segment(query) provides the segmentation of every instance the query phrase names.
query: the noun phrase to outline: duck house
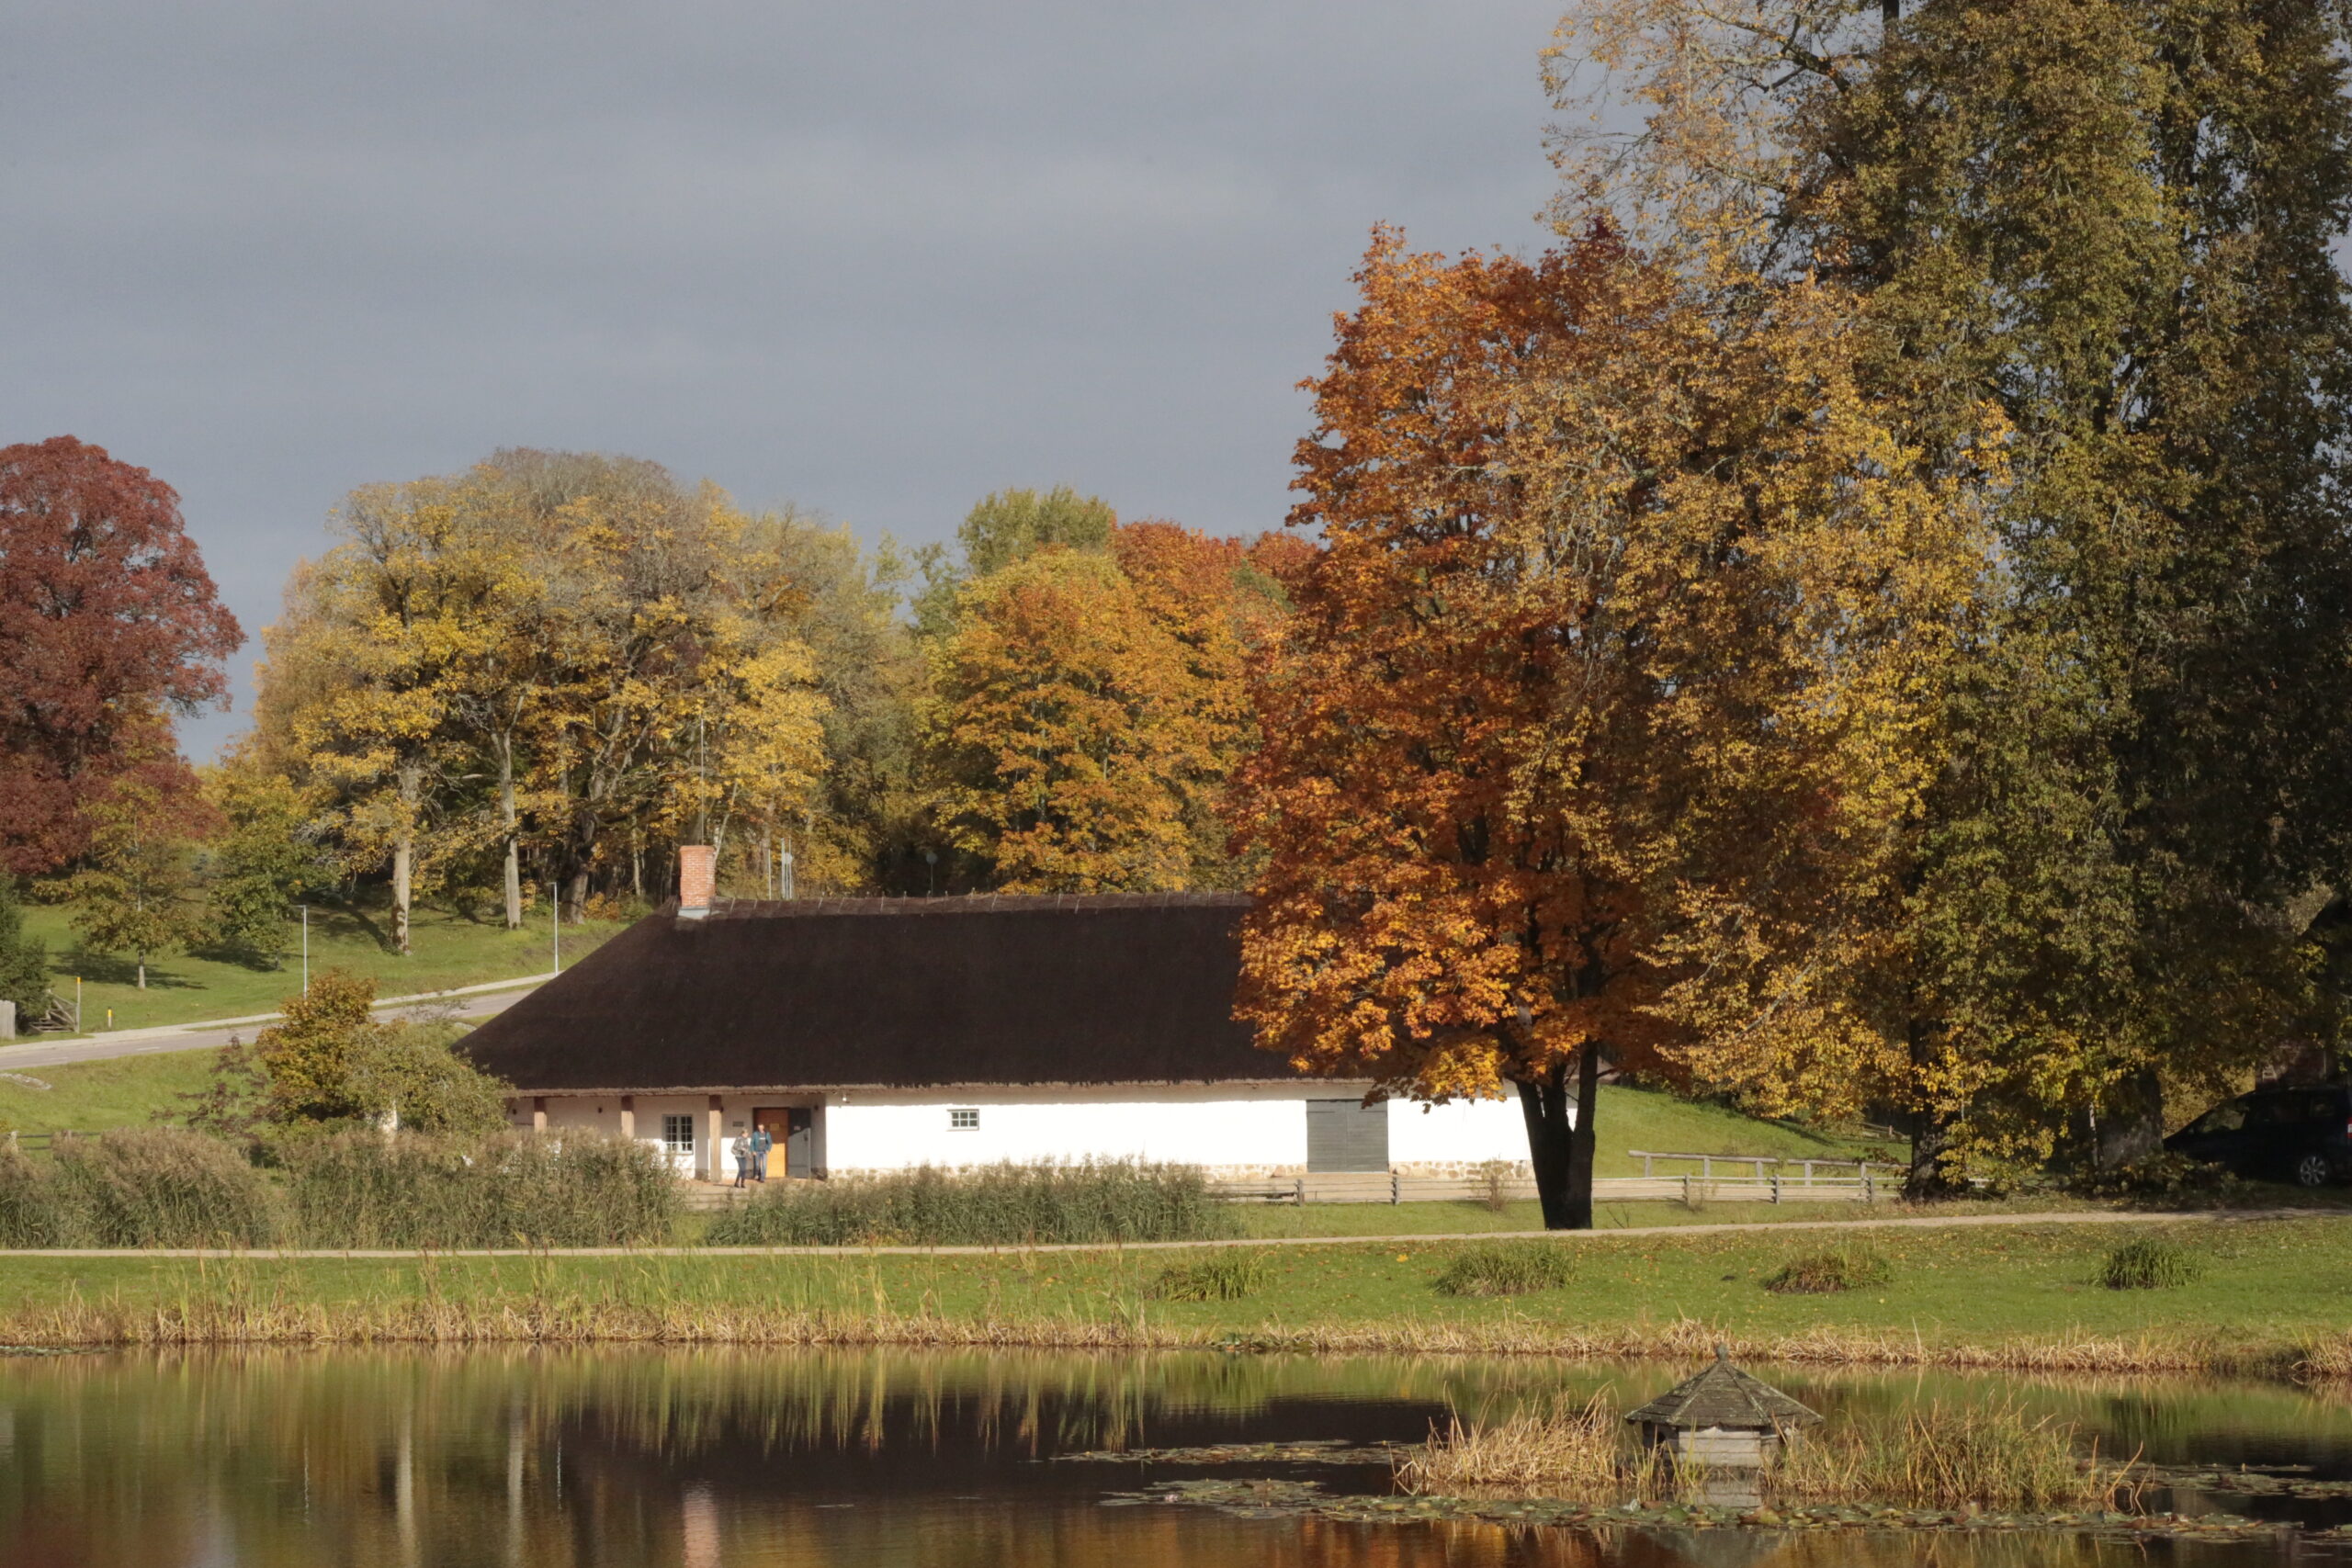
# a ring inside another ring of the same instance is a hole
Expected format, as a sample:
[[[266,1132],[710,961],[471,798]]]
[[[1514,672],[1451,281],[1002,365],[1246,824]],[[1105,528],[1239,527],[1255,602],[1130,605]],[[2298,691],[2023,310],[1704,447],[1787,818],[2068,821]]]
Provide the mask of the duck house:
[[[1760,1468],[1770,1464],[1801,1429],[1818,1423],[1822,1417],[1804,1404],[1730,1364],[1726,1348],[1718,1345],[1714,1363],[1626,1416],[1646,1446],[1705,1466],[1726,1468]]]

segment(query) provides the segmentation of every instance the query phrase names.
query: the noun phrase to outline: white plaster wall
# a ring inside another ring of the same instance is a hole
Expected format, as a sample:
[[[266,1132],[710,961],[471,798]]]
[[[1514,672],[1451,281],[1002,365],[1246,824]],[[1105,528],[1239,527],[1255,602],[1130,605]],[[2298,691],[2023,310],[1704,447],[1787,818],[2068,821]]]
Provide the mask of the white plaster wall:
[[[1389,1155],[1392,1168],[1469,1166],[1498,1158],[1524,1163],[1530,1156],[1523,1115],[1516,1099],[1483,1100],[1458,1100],[1438,1105],[1424,1105],[1404,1100],[1389,1100]]]
[[[818,1163],[827,1171],[882,1170],[928,1164],[951,1167],[1044,1159],[1129,1158],[1188,1163],[1232,1175],[1300,1171],[1306,1163],[1305,1100],[1360,1096],[1367,1085],[1335,1083],[1297,1085],[835,1091],[818,1116]],[[1396,1100],[1387,1104],[1390,1165],[1408,1172],[1455,1170],[1492,1159],[1527,1160],[1526,1134],[1516,1100],[1459,1101],[1433,1107]],[[747,1129],[752,1107],[779,1100],[774,1091],[726,1094],[717,1166],[707,1162],[708,1096],[636,1096],[634,1130],[640,1140],[660,1146],[664,1114],[685,1114],[694,1120],[695,1152],[673,1156],[674,1168],[689,1177],[715,1168],[719,1180],[732,1180],[734,1137]],[[620,1122],[618,1098],[546,1096],[548,1128],[591,1127],[617,1134]],[[967,1131],[951,1127],[950,1111],[961,1108],[979,1111],[979,1127]],[[516,1125],[532,1126],[531,1100],[517,1101]]]
[[[1304,1098],[1296,1089],[1242,1086],[1160,1089],[1135,1086],[1103,1089],[956,1091],[912,1094],[855,1091],[831,1096],[823,1114],[827,1169],[834,1171],[889,1169],[926,1164],[952,1167],[1040,1159],[1129,1158],[1192,1163],[1212,1168],[1302,1165],[1306,1156]],[[957,1108],[978,1110],[979,1126],[970,1131],[952,1128],[950,1111]]]

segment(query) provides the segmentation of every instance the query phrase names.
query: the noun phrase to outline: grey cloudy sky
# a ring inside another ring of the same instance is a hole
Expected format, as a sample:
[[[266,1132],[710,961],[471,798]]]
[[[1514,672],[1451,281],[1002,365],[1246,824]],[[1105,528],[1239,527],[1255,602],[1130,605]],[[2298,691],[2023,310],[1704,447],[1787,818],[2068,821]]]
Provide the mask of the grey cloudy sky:
[[[1317,367],[1371,223],[1394,220],[1428,247],[1531,246],[1549,186],[1538,62],[1558,0],[1162,0],[1162,4],[532,0],[30,0],[0,24],[0,441],[73,433],[173,482],[217,580],[256,638],[296,558],[323,547],[325,513],[355,484],[451,470],[509,444],[629,452],[724,484],[752,505],[794,499],[874,537],[944,538],[979,493],[1010,483],[1073,482],[1136,514],[1236,533],[1277,524],[1306,405],[1293,384]],[[229,716],[185,727],[199,757],[243,722]],[[235,660],[241,703],[257,641]]]

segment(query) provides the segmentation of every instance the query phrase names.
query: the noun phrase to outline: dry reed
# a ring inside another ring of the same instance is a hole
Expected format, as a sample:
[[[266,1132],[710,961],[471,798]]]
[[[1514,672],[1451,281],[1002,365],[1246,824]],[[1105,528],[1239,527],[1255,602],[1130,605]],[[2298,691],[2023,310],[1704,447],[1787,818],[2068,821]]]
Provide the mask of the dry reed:
[[[613,1343],[1171,1348],[1206,1345],[1273,1353],[1438,1355],[1701,1360],[1720,1342],[1743,1359],[1804,1364],[2106,1373],[2211,1372],[2284,1379],[2352,1377],[2352,1335],[2325,1341],[2260,1343],[2235,1337],[2067,1337],[1939,1344],[1906,1333],[1820,1327],[1792,1335],[1741,1335],[1693,1320],[1626,1324],[1586,1331],[1515,1319],[1473,1325],[1404,1318],[1356,1325],[1264,1325],[1238,1334],[1227,1327],[1158,1322],[1136,1302],[1098,1305],[1084,1314],[904,1314],[881,1298],[861,1308],[699,1302],[658,1281],[614,1273],[593,1297],[537,1286],[461,1300],[448,1298],[428,1280],[412,1293],[346,1304],[309,1301],[277,1287],[266,1294],[226,1273],[197,1280],[176,1299],[159,1304],[79,1299],[0,1316],[0,1342],[45,1347],[440,1343]]]
[[[1774,1499],[1797,1503],[1873,1504],[1945,1509],[1973,1506],[2018,1511],[2110,1506],[2134,1491],[2130,1468],[2076,1457],[2075,1427],[2029,1416],[2011,1402],[1984,1406],[1913,1405],[1888,1418],[1833,1424],[1795,1440],[1781,1461],[1759,1474],[1759,1483]],[[1675,1463],[1630,1441],[1619,1415],[1598,1395],[1581,1406],[1559,1402],[1547,1410],[1524,1410],[1493,1425],[1465,1429],[1457,1418],[1396,1467],[1400,1484],[1422,1495],[1540,1496],[1605,1506],[1630,1498],[1690,1501],[1703,1498],[1712,1477],[1702,1466]]]
[[[772,1186],[713,1222],[705,1237],[710,1245],[980,1245],[1198,1240],[1238,1236],[1240,1228],[1230,1205],[1214,1195],[1197,1167],[1160,1163],[1090,1160],[1075,1162],[1004,1163],[956,1171],[925,1166],[914,1169]]]
[[[1475,1495],[1501,1493],[1550,1496],[1603,1505],[1657,1493],[1664,1468],[1652,1454],[1636,1454],[1626,1440],[1618,1414],[1598,1394],[1581,1406],[1562,1399],[1544,1410],[1523,1410],[1492,1425],[1465,1428],[1456,1415],[1419,1450],[1400,1459],[1396,1466],[1397,1482],[1407,1490],[1422,1495]]]
[[[1984,1406],[1911,1406],[1893,1420],[1835,1426],[1795,1444],[1771,1475],[1772,1489],[1783,1498],[1806,1501],[1872,1501],[1909,1506],[1953,1508],[1973,1505],[2015,1510],[2113,1506],[2120,1495],[2134,1492],[2129,1466],[2100,1462],[2096,1453],[2078,1458],[2074,1427],[2030,1417],[2011,1401]]]

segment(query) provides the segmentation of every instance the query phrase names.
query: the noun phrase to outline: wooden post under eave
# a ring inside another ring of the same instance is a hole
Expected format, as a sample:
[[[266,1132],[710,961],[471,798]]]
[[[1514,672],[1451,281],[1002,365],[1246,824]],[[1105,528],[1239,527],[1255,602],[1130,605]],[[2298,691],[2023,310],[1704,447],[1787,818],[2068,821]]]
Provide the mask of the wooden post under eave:
[[[623,1138],[635,1138],[635,1111],[633,1095],[623,1095],[620,1100],[620,1132]]]
[[[546,1096],[534,1097],[532,1103],[533,1116],[533,1131],[544,1133],[547,1129],[548,1123]]]
[[[720,1146],[723,1131],[723,1098],[715,1094],[709,1097],[707,1117],[708,1133],[704,1160],[706,1179],[716,1182],[723,1179]]]

